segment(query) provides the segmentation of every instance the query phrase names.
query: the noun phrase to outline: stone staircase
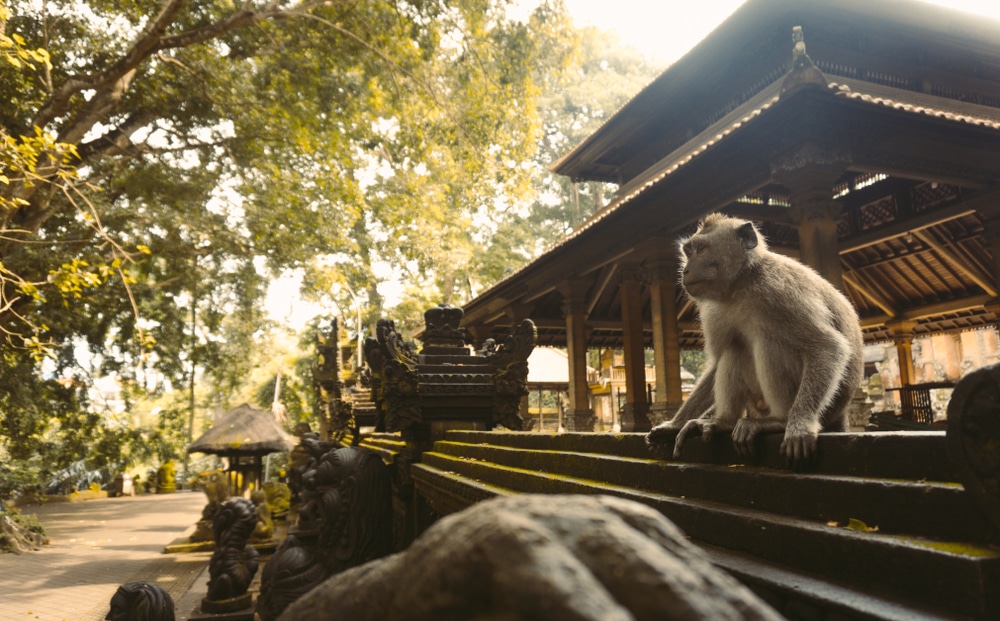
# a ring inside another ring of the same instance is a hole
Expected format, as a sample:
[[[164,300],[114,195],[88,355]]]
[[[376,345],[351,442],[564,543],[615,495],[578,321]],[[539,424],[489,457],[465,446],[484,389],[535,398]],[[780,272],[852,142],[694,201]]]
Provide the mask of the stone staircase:
[[[901,432],[821,435],[817,463],[807,472],[790,472],[778,452],[780,434],[760,437],[756,462],[743,464],[726,436],[704,443],[694,440],[685,445],[684,462],[659,459],[646,448],[644,434],[548,434],[507,432],[449,431],[408,470],[418,496],[440,517],[489,497],[517,493],[567,493],[608,494],[641,502],[662,512],[708,551],[715,562],[751,587],[789,619],[874,619],[883,620],[946,619],[1000,619],[1000,548],[991,545],[990,523],[962,488],[948,458],[944,432]],[[404,446],[398,436],[375,434],[362,442],[391,462]]]
[[[355,387],[350,393],[354,416],[356,424],[360,427],[375,427],[377,422],[377,406],[372,398],[371,389],[363,387]]]

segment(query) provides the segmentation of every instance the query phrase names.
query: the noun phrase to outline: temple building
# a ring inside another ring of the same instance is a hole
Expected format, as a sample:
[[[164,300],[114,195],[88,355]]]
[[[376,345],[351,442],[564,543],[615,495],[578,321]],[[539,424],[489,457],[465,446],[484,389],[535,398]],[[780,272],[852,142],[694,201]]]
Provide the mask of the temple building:
[[[897,361],[893,373],[903,387],[927,382],[927,372],[914,366],[913,339],[995,326],[1000,302],[1000,22],[912,0],[751,0],[613,115],[600,128],[550,168],[577,181],[600,181],[619,184],[614,200],[550,250],[466,304],[463,326],[479,340],[508,331],[525,317],[535,321],[539,345],[566,347],[570,371],[565,429],[593,430],[595,419],[587,378],[587,350],[618,347],[623,355],[625,395],[620,428],[638,432],[671,415],[682,401],[680,350],[702,347],[697,314],[677,284],[676,238],[693,231],[700,218],[717,211],[755,221],[775,251],[801,259],[842,290],[858,310],[867,344],[893,343]],[[645,350],[654,352],[655,389],[646,388]]]

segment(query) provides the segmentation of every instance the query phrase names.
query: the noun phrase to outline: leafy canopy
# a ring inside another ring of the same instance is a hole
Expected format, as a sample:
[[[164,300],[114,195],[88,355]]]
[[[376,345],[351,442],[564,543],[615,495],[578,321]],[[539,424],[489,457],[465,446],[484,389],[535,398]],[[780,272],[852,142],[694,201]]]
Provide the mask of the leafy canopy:
[[[329,280],[359,293],[370,317],[381,314],[377,272],[415,265],[425,270],[441,258],[426,247],[454,248],[451,259],[465,257],[458,243],[437,243],[436,230],[458,240],[474,215],[530,192],[530,174],[516,163],[532,158],[540,125],[535,102],[540,88],[535,66],[555,33],[540,26],[564,13],[560,2],[546,3],[527,24],[507,19],[504,0],[249,1],[241,4],[211,1],[7,0],[0,16],[0,254],[0,330],[4,335],[0,397],[0,450],[7,455],[36,453],[51,444],[59,466],[84,457],[108,462],[132,456],[126,445],[179,425],[174,406],[144,432],[126,417],[84,421],[78,429],[104,430],[109,439],[75,447],[65,441],[77,417],[90,415],[95,379],[112,374],[121,384],[126,413],[142,398],[198,383],[212,387],[198,406],[224,406],[267,342],[268,324],[260,307],[269,276],[279,270],[316,265],[316,257],[343,269]]]

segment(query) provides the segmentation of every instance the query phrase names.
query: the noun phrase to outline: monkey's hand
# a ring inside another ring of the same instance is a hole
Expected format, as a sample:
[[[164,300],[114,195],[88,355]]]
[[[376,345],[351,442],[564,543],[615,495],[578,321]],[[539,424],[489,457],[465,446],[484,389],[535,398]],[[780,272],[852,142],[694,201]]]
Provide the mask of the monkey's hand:
[[[675,441],[673,456],[674,459],[679,459],[681,455],[683,445],[689,435],[695,431],[700,434],[704,442],[710,442],[713,432],[718,428],[713,418],[704,417],[687,421],[677,434]]]
[[[683,427],[684,422],[675,422],[676,420],[666,421],[652,428],[646,437],[646,442],[648,446],[652,447],[666,444],[674,438],[674,434]]]
[[[818,434],[807,431],[797,431],[789,427],[786,431],[780,450],[781,454],[786,458],[793,468],[797,468],[811,461],[815,456]]]
[[[758,434],[762,429],[757,420],[743,417],[737,420],[732,433],[732,441],[737,454],[744,458],[751,457],[755,454],[754,442]]]
[[[674,453],[675,458],[678,450],[677,433],[691,423],[693,419],[708,419],[714,416],[715,408],[714,403],[703,412],[693,405],[690,397],[673,418],[654,427],[646,436],[646,444],[652,451],[661,457],[665,457],[671,442],[675,445]]]

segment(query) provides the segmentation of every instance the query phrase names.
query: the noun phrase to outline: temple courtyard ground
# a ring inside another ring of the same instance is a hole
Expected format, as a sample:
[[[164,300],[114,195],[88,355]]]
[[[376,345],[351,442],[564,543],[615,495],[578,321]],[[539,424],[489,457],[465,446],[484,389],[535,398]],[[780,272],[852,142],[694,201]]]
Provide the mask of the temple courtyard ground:
[[[205,493],[184,491],[171,494],[149,494],[132,497],[107,498],[70,503],[66,502],[20,507],[23,513],[37,515],[46,528],[51,543],[39,551],[20,554],[0,554],[0,620],[80,621],[103,621],[113,593],[122,583],[141,579],[155,582],[168,591],[176,602],[188,592],[208,564],[211,553],[163,554],[164,546],[190,533],[206,502]]]

